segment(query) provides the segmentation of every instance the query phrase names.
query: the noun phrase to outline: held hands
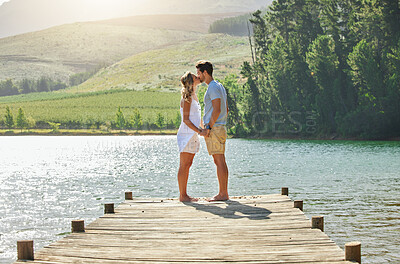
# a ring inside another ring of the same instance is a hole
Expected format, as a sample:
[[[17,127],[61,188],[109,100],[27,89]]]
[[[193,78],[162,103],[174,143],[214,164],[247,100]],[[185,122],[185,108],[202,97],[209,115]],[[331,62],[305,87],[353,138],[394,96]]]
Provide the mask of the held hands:
[[[210,131],[209,129],[200,129],[200,131],[199,135],[205,137],[209,137]]]

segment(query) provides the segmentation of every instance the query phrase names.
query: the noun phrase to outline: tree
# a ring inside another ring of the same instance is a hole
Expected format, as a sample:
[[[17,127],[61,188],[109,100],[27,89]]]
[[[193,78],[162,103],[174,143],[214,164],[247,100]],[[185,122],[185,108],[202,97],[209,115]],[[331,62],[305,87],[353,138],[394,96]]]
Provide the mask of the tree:
[[[356,5],[346,1],[320,0],[321,4],[321,13],[320,18],[321,24],[324,29],[324,33],[332,38],[334,42],[335,54],[337,55],[339,64],[337,70],[339,91],[337,94],[339,102],[337,106],[337,109],[342,115],[348,112],[352,107],[352,100],[354,95],[349,88],[350,83],[346,73],[349,69],[347,62],[347,58],[348,52],[350,52],[352,47],[346,47],[346,44],[351,45],[354,43],[353,38],[349,33],[349,25],[353,19],[352,15],[350,15],[348,9]]]
[[[164,116],[160,113],[157,113],[156,122],[155,121],[156,126],[160,129],[161,132],[161,130],[164,126],[165,124],[165,120]]]
[[[291,7],[293,14],[294,23],[293,24],[293,31],[289,33],[289,38],[291,42],[295,41],[298,45],[300,50],[301,50],[300,54],[305,57],[309,44],[315,40],[317,36],[323,33],[319,18],[320,14],[320,5],[319,0],[295,0]]]
[[[262,15],[262,12],[259,10],[252,14],[252,19],[251,17],[250,21],[253,27],[253,32],[255,44],[255,50],[256,60],[260,60],[262,61],[264,57],[267,53],[268,51],[268,47],[271,42],[269,38],[270,34],[270,30],[267,26],[266,22]]]
[[[59,134],[59,128],[61,124],[59,123],[52,122],[48,122],[48,123],[50,126],[52,130],[51,133],[57,134],[58,132]]]
[[[228,129],[238,125],[241,121],[240,118],[240,114],[238,108],[238,103],[243,96],[240,91],[237,79],[238,79],[236,75],[227,75],[222,82],[222,83],[226,90],[227,94],[228,108],[229,108],[228,119],[227,125]]]
[[[204,97],[207,90],[207,86],[204,84],[200,84],[202,85],[199,85],[197,89],[197,93],[200,105],[204,105]]]
[[[384,96],[383,91],[383,80],[381,79],[380,68],[378,62],[375,58],[374,51],[374,47],[370,44],[365,41],[367,40],[361,40],[354,49],[352,53],[349,54],[348,58],[348,62],[351,68],[350,73],[352,77],[354,87],[357,87],[359,103],[363,103],[370,104],[372,99],[374,101],[378,98],[382,98]],[[371,102],[376,104],[377,102]]]
[[[28,130],[35,127],[36,126],[36,122],[35,119],[34,119],[30,116],[28,116],[26,122],[27,120],[27,126]]]
[[[0,96],[7,96],[16,95],[20,92],[18,92],[18,88],[16,87],[11,79],[8,79],[8,80],[1,82],[0,83]]]
[[[182,121],[181,115],[179,111],[178,110],[174,120],[174,126],[177,130],[180,126]]]
[[[302,45],[301,40],[295,38],[291,38],[287,46],[287,67],[285,71],[290,79],[290,93],[288,97],[288,101],[286,102],[280,97],[280,102],[284,105],[287,111],[310,111],[314,110],[312,105],[313,105],[315,101],[315,97],[318,88],[315,83],[310,73],[306,59],[306,53],[304,53]],[[304,119],[303,125],[306,121]]]
[[[339,86],[338,79],[338,67],[339,63],[338,58],[335,52],[335,46],[333,38],[325,35],[320,35],[310,46],[310,51],[306,54],[307,58],[306,59],[313,76],[319,88],[319,92],[316,96],[316,102],[317,110],[320,116],[321,124],[325,127],[327,134],[335,131],[336,124],[335,120],[336,112],[336,103]]]
[[[10,109],[8,105],[6,108],[5,120],[5,124],[8,129],[12,129],[14,126],[14,119]]]
[[[21,87],[21,93],[26,94],[30,93],[31,91],[31,87],[30,83],[28,79],[23,79],[20,85]]]
[[[257,85],[257,80],[254,74],[253,69],[248,62],[244,62],[241,73],[247,80],[243,87],[245,91],[243,102],[244,114],[244,120],[247,127],[254,133],[264,130],[264,121],[262,111],[260,91]]]
[[[121,108],[119,105],[116,115],[116,127],[121,130],[124,128],[125,128],[126,121],[124,115],[121,110]]]
[[[288,51],[287,53],[288,48],[285,41],[281,36],[277,36],[273,44],[271,45],[270,50],[267,56],[268,63],[267,67],[269,74],[269,81],[271,89],[276,90],[280,99],[280,104],[279,108],[285,108],[285,104],[289,102],[292,96],[295,96],[295,94],[291,87],[290,78],[290,69],[288,68],[289,64]]]
[[[133,122],[133,126],[136,130],[137,131],[142,127],[143,123],[143,121],[140,113],[138,109],[136,108],[134,109]]]
[[[47,78],[43,77],[41,77],[37,82],[37,91],[40,92],[46,92],[50,91],[49,84],[49,80]]]
[[[294,21],[293,23],[294,18],[292,6],[293,6],[294,2],[290,0],[278,0],[273,2],[270,7],[270,11],[268,14],[268,22],[276,28],[281,36],[283,37],[285,42],[288,42],[290,32],[292,32],[294,27]]]
[[[17,128],[20,128],[22,133],[22,130],[27,127],[27,120],[24,112],[22,108],[20,107],[18,111],[18,114],[16,120],[16,124]]]
[[[393,46],[397,45],[400,40],[400,2],[393,0],[377,0],[378,4],[378,5],[382,7],[382,15],[385,27],[385,32],[387,32],[385,35],[385,40],[388,46]]]
[[[396,131],[400,131],[400,41],[399,39],[397,46],[393,47],[388,55],[389,71],[389,77],[386,82],[387,86],[387,100],[385,100],[384,108],[385,113],[389,115],[389,119],[392,121],[392,126],[389,130],[393,132]]]

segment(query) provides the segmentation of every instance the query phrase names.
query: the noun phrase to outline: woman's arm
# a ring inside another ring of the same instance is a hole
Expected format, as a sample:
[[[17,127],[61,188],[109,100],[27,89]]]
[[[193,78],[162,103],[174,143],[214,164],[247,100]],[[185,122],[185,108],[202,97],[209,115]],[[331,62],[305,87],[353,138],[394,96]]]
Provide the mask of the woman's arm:
[[[191,122],[189,118],[190,114],[191,102],[184,101],[183,108],[183,122],[191,129],[200,134],[202,131],[201,129],[197,127]]]

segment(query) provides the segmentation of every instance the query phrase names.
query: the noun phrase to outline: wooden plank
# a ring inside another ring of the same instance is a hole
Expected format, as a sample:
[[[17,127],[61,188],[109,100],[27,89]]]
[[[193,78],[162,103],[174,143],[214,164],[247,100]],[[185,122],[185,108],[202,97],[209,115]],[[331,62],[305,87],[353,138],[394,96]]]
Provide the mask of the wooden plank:
[[[142,251],[138,250],[132,251],[128,248],[123,249],[119,248],[107,247],[91,248],[87,247],[84,252],[78,248],[56,248],[44,249],[42,253],[37,254],[36,258],[40,261],[52,261],[54,256],[68,257],[100,259],[131,260],[144,260],[185,262],[190,263],[193,261],[210,261],[214,260],[223,261],[238,261],[242,262],[259,260],[280,261],[284,260],[287,261],[299,260],[312,262],[319,261],[343,261],[344,257],[339,256],[337,252],[332,252],[331,248],[324,249],[319,247],[311,246],[307,247],[303,246],[290,249],[286,248],[280,248],[272,249],[261,252],[248,251],[244,250],[237,252],[227,252],[225,247],[221,247],[211,248],[207,247],[190,251],[178,248],[174,250],[162,251],[154,249],[151,251]]]
[[[100,263],[105,264],[143,264],[147,263],[149,264],[153,263],[158,264],[187,263],[189,262],[182,261],[182,262],[171,260],[173,261],[162,261],[153,259],[133,260],[124,260],[102,259],[98,259],[84,258],[86,259],[71,257],[53,256],[51,261],[39,261],[37,260],[30,263],[43,264],[60,264],[79,263],[96,264]],[[258,260],[242,262],[238,261],[222,261],[218,260],[208,261],[203,261],[193,260],[189,263],[209,264],[231,263],[238,264],[300,264],[311,263],[307,260],[295,260]],[[331,261],[322,261],[314,262],[312,263],[325,264],[354,264],[353,262],[343,261]],[[18,262],[18,261],[14,264],[26,264],[26,262]]]
[[[66,263],[155,263],[163,264],[170,263],[315,263],[328,263],[332,264],[347,263],[344,259],[344,252],[320,230],[312,229],[310,221],[299,209],[293,207],[293,202],[287,196],[277,195],[261,195],[263,196],[233,197],[232,201],[209,203],[203,200],[192,204],[181,203],[174,199],[150,198],[129,200],[115,208],[115,214],[108,214],[96,220],[86,227],[86,233],[74,233],[42,249],[35,254],[35,260],[31,263],[45,263],[49,264]]]

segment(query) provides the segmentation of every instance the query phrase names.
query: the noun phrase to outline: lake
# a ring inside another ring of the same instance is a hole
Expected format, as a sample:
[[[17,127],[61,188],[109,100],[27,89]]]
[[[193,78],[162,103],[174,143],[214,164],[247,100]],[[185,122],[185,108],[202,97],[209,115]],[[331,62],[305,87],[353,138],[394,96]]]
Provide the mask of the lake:
[[[121,203],[124,199],[124,191],[132,191],[135,197],[177,197],[178,150],[175,136],[65,137],[0,137],[0,263],[11,263],[16,257],[16,240],[34,240],[35,251],[61,238],[70,231],[71,220],[84,219],[86,225],[103,214],[103,203]],[[227,143],[227,162],[230,174],[230,195],[252,195],[280,193],[281,187],[289,187],[289,195],[293,200],[298,199],[304,200],[304,211],[307,216],[325,215],[325,233],[343,249],[345,242],[358,241],[362,242],[363,263],[400,263],[400,142],[334,141],[253,140],[229,139]],[[216,194],[218,188],[215,168],[203,142],[199,153],[195,158],[188,184],[189,194],[198,197],[210,197]]]

